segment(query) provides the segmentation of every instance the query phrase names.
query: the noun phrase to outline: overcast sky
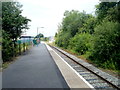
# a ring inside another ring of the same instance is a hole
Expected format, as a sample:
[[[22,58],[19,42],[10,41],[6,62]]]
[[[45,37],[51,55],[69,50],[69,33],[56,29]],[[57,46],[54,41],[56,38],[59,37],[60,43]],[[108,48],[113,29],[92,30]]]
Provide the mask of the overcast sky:
[[[28,18],[32,20],[29,24],[30,25],[30,29],[27,31],[26,35],[30,35],[35,36],[37,33],[37,27],[39,27],[39,33],[43,33],[45,37],[46,36],[54,36],[57,31],[58,24],[62,22],[63,14],[65,11],[66,10],[77,10],[81,12],[84,10],[85,11],[88,13],[94,13],[95,9],[95,4],[96,6],[99,2],[99,0],[17,0],[23,5],[22,9],[23,9],[22,15],[27,17]],[[40,28],[40,27],[44,27],[45,28]]]

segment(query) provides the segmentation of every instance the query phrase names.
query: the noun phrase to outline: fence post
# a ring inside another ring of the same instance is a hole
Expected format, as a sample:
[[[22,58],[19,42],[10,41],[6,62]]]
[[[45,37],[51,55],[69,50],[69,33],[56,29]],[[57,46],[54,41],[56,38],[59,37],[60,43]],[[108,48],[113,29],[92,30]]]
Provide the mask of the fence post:
[[[21,54],[21,40],[18,40],[18,46],[19,52],[18,50],[20,56]]]
[[[21,55],[21,44],[19,42],[19,55]]]
[[[17,55],[17,45],[15,40],[14,42],[14,50],[15,58]]]
[[[14,42],[12,42],[12,50],[13,48],[12,52],[13,58],[15,56],[14,53]]]
[[[23,43],[23,50],[25,53],[25,43]]]

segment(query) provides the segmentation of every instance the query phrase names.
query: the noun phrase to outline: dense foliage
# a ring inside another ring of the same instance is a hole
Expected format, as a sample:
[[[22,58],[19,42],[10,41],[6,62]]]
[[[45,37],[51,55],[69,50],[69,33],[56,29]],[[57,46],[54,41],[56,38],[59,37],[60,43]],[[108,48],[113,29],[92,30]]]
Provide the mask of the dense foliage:
[[[21,15],[22,11],[21,9],[22,5],[18,2],[14,2],[10,1],[12,2],[2,2],[2,36],[3,40],[2,41],[2,57],[3,61],[7,61],[12,59],[10,58],[13,57],[16,52],[17,47],[16,43],[18,36],[19,38],[22,32],[22,29],[28,29],[28,25],[27,25],[30,20],[25,17]]]
[[[57,32],[55,36],[56,38],[55,44],[59,46],[60,47],[67,49],[79,55],[82,55],[93,62],[99,66],[104,68],[115,69],[119,70],[120,68],[119,64],[120,56],[120,16],[119,18],[120,12],[120,2],[102,2],[98,4],[100,5],[96,5],[96,12],[95,10],[96,15],[94,16],[90,14],[86,14],[83,10],[83,12],[75,11],[76,10],[69,11],[67,11],[64,13],[64,17],[62,22],[60,26],[59,24],[58,30],[58,34]]]
[[[112,65],[112,68],[114,68],[114,69],[118,67],[119,65],[118,65],[120,57],[120,23],[114,22],[116,23],[112,22],[104,22],[100,25],[99,25],[95,28],[95,32],[94,37],[95,37],[94,42],[94,51],[93,53],[94,61],[97,61],[99,65],[105,67],[103,66],[108,67],[109,64],[111,66],[110,64],[114,64],[115,66]],[[118,66],[116,66],[117,64]],[[109,63],[106,63],[107,62]]]

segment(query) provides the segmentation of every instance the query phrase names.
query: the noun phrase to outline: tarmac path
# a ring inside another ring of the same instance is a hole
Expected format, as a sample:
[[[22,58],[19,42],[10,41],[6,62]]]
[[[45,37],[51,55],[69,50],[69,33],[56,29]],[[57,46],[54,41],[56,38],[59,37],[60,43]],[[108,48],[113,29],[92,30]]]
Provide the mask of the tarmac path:
[[[17,60],[7,68],[8,69],[3,70],[2,79],[2,87],[5,88],[69,88],[69,87],[63,77],[61,73],[58,68],[53,59],[49,53],[45,45],[43,44],[39,44],[39,46],[34,46],[33,48],[26,52],[26,54],[19,57],[18,60]]]

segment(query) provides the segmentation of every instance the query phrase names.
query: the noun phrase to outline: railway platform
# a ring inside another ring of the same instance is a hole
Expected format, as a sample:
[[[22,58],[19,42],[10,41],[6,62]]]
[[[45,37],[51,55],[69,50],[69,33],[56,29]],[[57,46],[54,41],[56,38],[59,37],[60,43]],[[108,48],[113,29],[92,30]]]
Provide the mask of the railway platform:
[[[82,77],[68,64],[67,65],[67,61],[66,63],[63,58],[60,57],[50,46],[46,45],[47,48],[53,58],[53,59],[57,65],[62,74],[65,79],[65,80],[70,88],[93,88],[93,86],[92,86]]]
[[[90,88],[88,89],[94,88],[88,83],[69,66],[54,50],[47,45],[43,43],[42,42],[39,46],[35,46],[23,55],[18,58],[13,64],[9,65],[9,66],[7,69],[3,70],[2,79],[2,88],[67,88],[65,89],[74,88]]]

